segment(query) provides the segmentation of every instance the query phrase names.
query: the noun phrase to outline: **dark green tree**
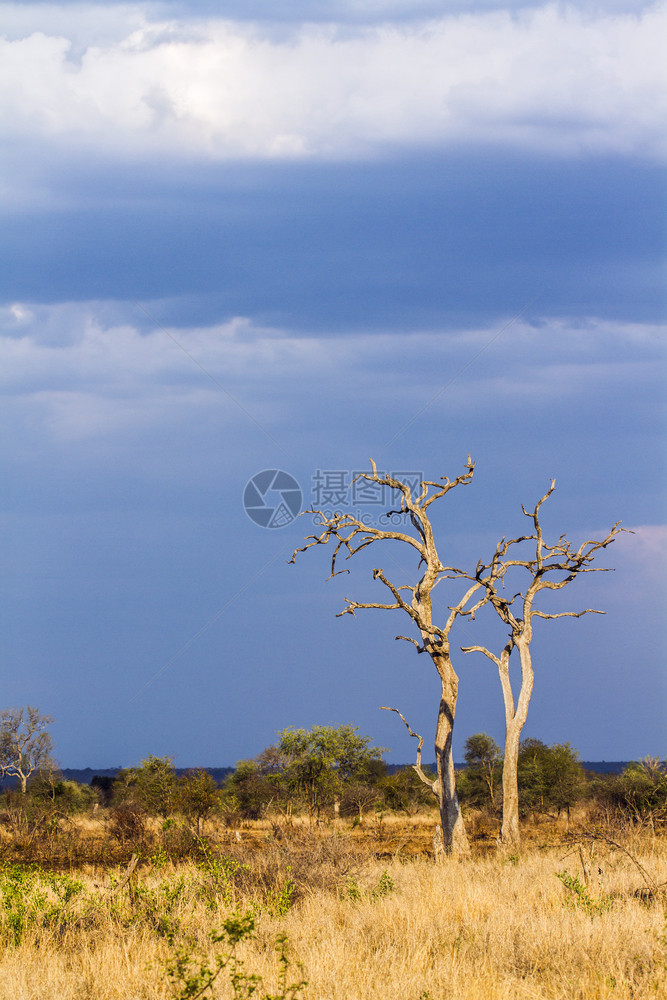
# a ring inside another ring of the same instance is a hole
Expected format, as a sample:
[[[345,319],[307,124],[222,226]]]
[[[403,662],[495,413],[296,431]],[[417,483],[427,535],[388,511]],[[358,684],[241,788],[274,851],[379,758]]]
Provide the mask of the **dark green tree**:
[[[518,782],[520,806],[523,814],[529,811],[549,813],[554,809],[559,816],[564,809],[569,813],[571,807],[581,796],[584,785],[584,776],[577,751],[572,749],[569,743],[556,744],[548,746],[538,739],[528,738],[520,743],[518,762]]]
[[[92,776],[91,787],[96,793],[101,804],[107,806],[111,804],[114,794],[115,776],[107,775],[96,775]]]

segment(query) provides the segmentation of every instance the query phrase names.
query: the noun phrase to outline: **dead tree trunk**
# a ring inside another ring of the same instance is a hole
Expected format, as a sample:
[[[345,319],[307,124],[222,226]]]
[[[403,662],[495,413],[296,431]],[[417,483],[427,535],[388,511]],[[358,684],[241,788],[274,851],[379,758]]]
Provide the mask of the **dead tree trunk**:
[[[317,516],[323,529],[319,535],[308,536],[306,545],[294,551],[291,563],[299,553],[313,546],[334,542],[331,565],[331,576],[337,575],[337,561],[341,550],[346,550],[346,560],[371,544],[381,541],[399,541],[419,555],[418,570],[422,573],[416,584],[394,585],[380,569],[374,569],[373,577],[384,585],[392,595],[392,603],[360,603],[346,598],[346,608],[338,615],[353,614],[359,609],[401,610],[409,617],[421,640],[403,635],[395,637],[412,643],[420,654],[426,652],[436,667],[441,683],[441,692],[436,728],[435,747],[437,774],[435,781],[430,781],[421,770],[420,758],[415,768],[423,781],[433,789],[439,803],[445,850],[451,853],[468,853],[468,844],[457,795],[452,750],[452,740],[459,680],[450,660],[449,635],[456,618],[463,613],[473,595],[483,584],[472,579],[464,596],[454,607],[448,608],[448,617],[443,625],[434,625],[431,594],[435,586],[445,579],[466,579],[465,574],[453,567],[444,566],[438,555],[427,510],[430,504],[458,486],[471,483],[474,466],[469,455],[465,473],[451,481],[445,476],[438,482],[422,481],[418,496],[413,497],[409,484],[379,473],[371,458],[372,472],[357,476],[395,491],[400,495],[400,509],[388,512],[393,515],[405,515],[415,532],[387,530],[363,523],[349,514],[328,515],[318,510],[305,511]]]
[[[418,739],[416,762],[413,768],[422,782],[430,789],[438,800],[441,824],[436,827],[434,838],[434,853],[436,862],[446,853],[461,856],[470,854],[470,850],[456,790],[451,738],[452,728],[447,726],[447,713],[442,711],[447,699],[442,697],[436,733],[436,761],[437,775],[434,781],[423,771],[422,762],[423,737],[413,731],[405,718],[398,709],[385,706],[380,706],[384,710],[396,712],[403,721],[411,736]],[[439,741],[441,752],[437,752]]]
[[[440,665],[436,662],[441,679],[442,691],[436,729],[435,746],[437,777],[437,792],[440,811],[444,848],[446,853],[469,854],[469,846],[456,789],[456,782],[453,755],[453,733],[458,691],[458,678],[449,660],[444,664]]]
[[[452,748],[452,739],[453,727],[447,709],[451,706],[451,702],[446,702],[443,694],[436,735],[435,744],[440,810],[444,846],[446,853],[463,854],[469,853],[469,846],[457,793]]]
[[[519,816],[518,761],[521,734],[526,721],[534,682],[534,676],[530,647],[530,639],[523,635],[517,643],[521,665],[521,686],[517,705],[515,710],[509,675],[509,655],[501,668],[500,673],[505,705],[505,717],[506,721],[503,772],[503,808],[501,834],[501,842],[506,845],[517,845],[520,841]]]

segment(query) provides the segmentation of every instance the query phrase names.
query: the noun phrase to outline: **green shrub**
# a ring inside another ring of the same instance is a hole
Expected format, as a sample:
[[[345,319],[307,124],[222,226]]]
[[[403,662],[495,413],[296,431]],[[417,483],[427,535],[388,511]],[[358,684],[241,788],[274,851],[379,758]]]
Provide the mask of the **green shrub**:
[[[556,873],[556,876],[568,892],[568,901],[571,905],[575,905],[580,907],[591,916],[598,915],[610,909],[613,902],[611,897],[604,895],[598,900],[591,897],[585,884],[581,882],[578,875],[573,875],[566,871]]]
[[[27,930],[35,928],[61,928],[76,919],[70,903],[83,892],[83,884],[67,875],[59,875],[44,871],[37,867],[28,868],[18,865],[5,864],[0,869],[0,938],[7,946],[19,946]]]
[[[167,977],[170,981],[174,1000],[196,1000],[214,997],[213,989],[221,973],[226,972],[231,986],[234,1000],[246,1000],[257,993],[259,1000],[296,1000],[303,992],[308,983],[302,979],[288,985],[287,977],[290,966],[287,935],[281,934],[276,939],[280,968],[277,993],[258,993],[264,983],[261,976],[246,972],[244,962],[238,958],[236,950],[239,943],[252,938],[256,923],[255,915],[249,914],[235,914],[224,921],[220,931],[212,931],[209,936],[214,945],[222,945],[222,949],[211,962],[204,954],[201,948],[192,940],[174,949],[174,955],[166,966]]]

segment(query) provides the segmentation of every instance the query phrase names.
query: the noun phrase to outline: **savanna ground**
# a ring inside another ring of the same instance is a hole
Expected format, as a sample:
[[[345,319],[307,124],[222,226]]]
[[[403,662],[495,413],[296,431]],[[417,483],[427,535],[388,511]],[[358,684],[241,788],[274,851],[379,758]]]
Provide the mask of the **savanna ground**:
[[[569,998],[620,1000],[667,996],[667,838],[648,827],[598,827],[594,833],[581,806],[569,822],[548,820],[527,824],[521,849],[513,854],[499,848],[484,818],[470,816],[474,850],[470,859],[434,862],[432,847],[435,813],[415,816],[369,815],[360,826],[344,820],[312,826],[304,819],[247,822],[237,830],[209,820],[200,837],[177,820],[152,820],[137,843],[129,831],[112,831],[103,809],[94,816],[62,818],[23,838],[3,830],[0,846],[0,997],[15,1000],[157,1000],[194,997],[326,1000],[523,1000]],[[208,989],[204,970],[230,952],[233,937],[240,938],[234,954],[244,965],[228,963]],[[287,936],[287,958],[281,964],[279,938]],[[248,916],[245,926],[228,920],[236,914]],[[218,929],[222,940],[211,942],[211,931]]]

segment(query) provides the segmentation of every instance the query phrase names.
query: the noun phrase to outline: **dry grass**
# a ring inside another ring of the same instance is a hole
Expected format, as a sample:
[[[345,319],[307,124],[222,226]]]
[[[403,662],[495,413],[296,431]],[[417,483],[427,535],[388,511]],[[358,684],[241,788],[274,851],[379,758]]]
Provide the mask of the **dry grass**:
[[[312,830],[301,824],[279,830],[264,822],[237,832],[208,831],[230,862],[200,861],[143,863],[124,887],[115,889],[123,871],[89,866],[72,873],[85,887],[47,921],[43,909],[56,899],[53,889],[45,890],[48,900],[23,917],[22,931],[12,939],[11,894],[5,888],[0,915],[0,997],[20,1000],[165,1000],[175,996],[163,969],[173,950],[165,933],[164,917],[173,924],[177,943],[190,936],[206,948],[208,932],[236,908],[257,912],[256,938],[240,948],[250,971],[265,976],[265,990],[275,988],[278,967],[274,945],[277,932],[287,932],[292,959],[303,965],[307,1000],[524,1000],[572,1000],[626,1000],[667,995],[666,900],[661,889],[643,900],[635,891],[647,885],[637,861],[655,884],[667,883],[667,841],[651,835],[613,835],[616,846],[582,837],[567,846],[562,828],[539,826],[531,831],[520,857],[505,856],[489,846],[470,860],[434,864],[427,855],[432,832],[430,816],[407,821],[388,818],[358,831]],[[581,893],[567,889],[555,875],[566,870],[580,879]],[[76,835],[100,837],[100,830],[88,822]],[[295,883],[290,907],[281,917],[290,881]],[[228,982],[221,981],[216,997],[232,997]]]

